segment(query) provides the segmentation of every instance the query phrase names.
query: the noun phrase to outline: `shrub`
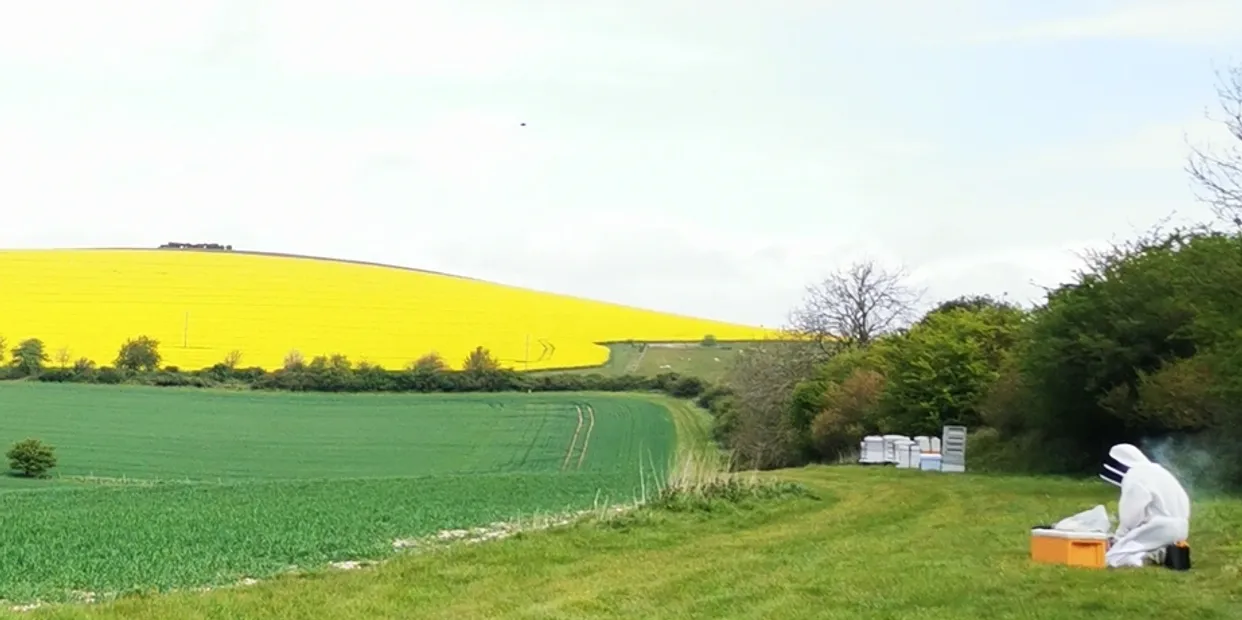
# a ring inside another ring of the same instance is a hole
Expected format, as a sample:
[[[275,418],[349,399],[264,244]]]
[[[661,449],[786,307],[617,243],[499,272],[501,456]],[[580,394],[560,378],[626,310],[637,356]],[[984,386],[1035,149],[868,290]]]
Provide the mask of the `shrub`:
[[[722,386],[713,386],[701,393],[696,400],[696,404],[700,407],[714,413],[716,412],[717,405],[724,399],[731,396],[732,392],[729,388]]]
[[[45,444],[39,440],[31,438],[20,441],[14,444],[6,454],[10,469],[27,477],[44,477],[56,464],[56,459],[53,447]]]
[[[673,396],[680,398],[693,398],[697,397],[703,393],[707,387],[704,381],[696,377],[687,376],[678,378],[669,388],[668,393]]]
[[[282,365],[283,369],[292,371],[303,369],[306,365],[304,357],[298,350],[291,350],[285,357]]]
[[[125,378],[123,374],[116,369],[109,367],[102,367],[94,375],[94,379],[97,383],[113,385],[122,383]]]
[[[711,334],[706,334],[703,338],[701,342],[701,346],[708,347],[713,347],[717,346],[718,342],[715,336]]]
[[[834,460],[855,449],[859,440],[869,429],[874,430],[874,420],[885,386],[885,377],[877,371],[859,368],[839,384],[832,384],[823,396],[825,407],[812,421],[810,430],[813,447],[822,459]]]
[[[37,378],[39,381],[53,383],[76,382],[78,379],[70,369],[62,368],[54,368],[40,374]]]
[[[414,372],[442,372],[448,370],[448,365],[438,353],[433,352],[424,355],[407,366],[407,370]]]

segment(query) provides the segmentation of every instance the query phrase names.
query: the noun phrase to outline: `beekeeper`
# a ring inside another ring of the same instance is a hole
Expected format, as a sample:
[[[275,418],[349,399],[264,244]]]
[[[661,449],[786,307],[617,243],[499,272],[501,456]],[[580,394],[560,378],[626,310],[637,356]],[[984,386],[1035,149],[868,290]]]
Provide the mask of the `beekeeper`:
[[[1148,563],[1159,563],[1163,561],[1166,546],[1187,540],[1189,532],[1190,500],[1184,488],[1168,470],[1147,458],[1137,447],[1129,444],[1118,444],[1111,448],[1100,473],[1102,479],[1119,487],[1118,524],[1109,549],[1106,554],[1106,564],[1111,567],[1138,567]]]

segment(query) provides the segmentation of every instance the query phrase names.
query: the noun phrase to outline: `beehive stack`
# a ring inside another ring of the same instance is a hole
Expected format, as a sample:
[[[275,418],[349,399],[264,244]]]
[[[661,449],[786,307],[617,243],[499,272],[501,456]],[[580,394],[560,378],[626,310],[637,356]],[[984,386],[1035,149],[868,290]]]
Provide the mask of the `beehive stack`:
[[[941,457],[941,471],[959,473],[965,471],[965,454],[967,431],[966,426],[945,426],[943,430]]]

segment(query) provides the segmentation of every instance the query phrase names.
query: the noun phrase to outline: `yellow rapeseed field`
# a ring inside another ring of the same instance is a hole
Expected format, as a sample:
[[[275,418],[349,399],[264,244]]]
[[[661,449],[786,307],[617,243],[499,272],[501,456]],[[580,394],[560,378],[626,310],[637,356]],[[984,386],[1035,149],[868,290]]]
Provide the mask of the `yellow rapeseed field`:
[[[628,340],[647,341],[699,340],[708,333],[721,340],[763,339],[777,336],[768,330],[637,309],[455,277],[395,268],[317,259],[227,252],[171,250],[0,250],[0,334],[12,346],[24,338],[41,338],[51,357],[88,358],[102,365],[111,364],[124,340],[144,334],[159,341],[165,364],[189,369],[213,366],[234,350],[242,352],[241,365],[276,368],[293,349],[307,358],[340,352],[352,359],[397,369],[428,352],[437,352],[455,366],[476,346],[488,347],[508,367],[530,370],[603,364],[609,351],[595,342]]]

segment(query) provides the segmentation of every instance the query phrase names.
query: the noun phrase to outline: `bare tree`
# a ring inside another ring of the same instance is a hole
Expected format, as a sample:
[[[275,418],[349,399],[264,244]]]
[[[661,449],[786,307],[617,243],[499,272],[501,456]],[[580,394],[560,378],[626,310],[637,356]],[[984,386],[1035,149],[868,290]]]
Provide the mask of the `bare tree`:
[[[791,323],[795,332],[812,339],[827,351],[832,344],[865,346],[877,337],[908,325],[914,317],[916,307],[925,292],[906,285],[908,275],[904,269],[887,270],[870,260],[864,260],[833,272],[822,281],[808,287],[803,304],[791,314]]]
[[[1242,64],[1217,74],[1219,82],[1217,88],[1218,104],[1224,118],[1216,119],[1224,124],[1232,138],[1226,147],[1218,151],[1201,149],[1192,145],[1187,170],[1199,188],[1199,198],[1210,205],[1217,217],[1242,227]]]
[[[736,418],[726,442],[733,454],[735,466],[745,469],[768,469],[799,464],[798,437],[787,414],[794,387],[800,382],[811,377],[822,355],[814,344],[783,341],[763,344],[740,353],[733,362],[725,381],[732,391]]]
[[[60,366],[62,368],[67,368],[72,360],[70,349],[67,347],[61,347],[56,354],[56,361]]]

